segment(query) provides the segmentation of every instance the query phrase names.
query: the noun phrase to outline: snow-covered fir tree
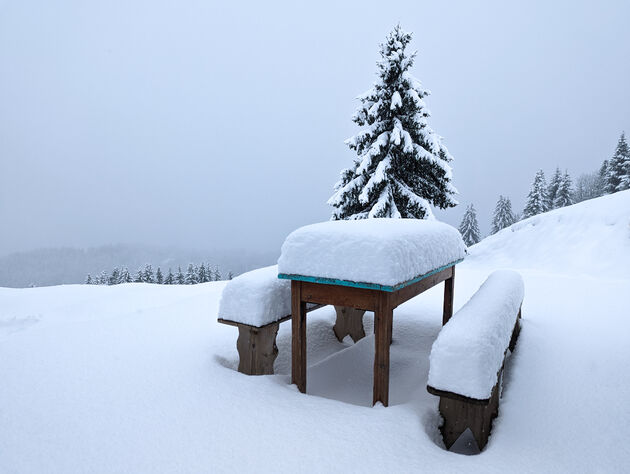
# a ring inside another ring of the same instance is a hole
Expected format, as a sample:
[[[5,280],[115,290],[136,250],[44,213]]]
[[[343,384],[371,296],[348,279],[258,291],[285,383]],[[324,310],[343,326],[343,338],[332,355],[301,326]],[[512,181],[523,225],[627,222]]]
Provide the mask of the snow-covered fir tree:
[[[132,282],[132,279],[127,267],[123,267],[120,274],[120,283],[128,283]]]
[[[543,170],[539,170],[536,174],[530,191],[527,197],[526,205],[523,211],[523,217],[526,218],[545,212],[549,210],[547,194],[547,187]]]
[[[565,171],[564,175],[563,175],[558,188],[554,202],[554,208],[559,208],[568,206],[574,204],[572,197],[573,191],[572,186],[572,182],[568,172]]]
[[[175,276],[175,283],[181,285],[185,284],[185,277],[182,271],[181,266],[178,266],[178,271],[176,275]]]
[[[351,167],[342,171],[341,178],[335,186],[335,192],[328,202],[334,209],[332,219],[357,219],[381,217],[426,219],[432,217],[431,205],[444,209],[458,204],[453,197],[457,192],[452,183],[451,156],[442,142],[441,137],[430,128],[427,120],[430,114],[423,99],[430,94],[410,72],[416,55],[406,50],[413,36],[398,25],[387,37],[385,42],[380,47],[381,60],[377,61],[378,77],[373,87],[359,97],[361,103],[352,120],[364,129],[345,142],[358,156]]]
[[[139,283],[144,282],[144,270],[141,268],[140,267],[136,273],[134,280],[135,283]]]
[[[233,278],[233,272],[231,271],[229,271],[227,277],[228,280],[232,280]]]
[[[189,264],[186,274],[185,283],[185,284],[190,285],[198,283],[197,278],[197,271],[192,263]]]
[[[198,269],[198,274],[197,279],[199,283],[204,283],[209,281],[207,272],[204,263],[201,263],[201,264]]]
[[[459,230],[466,245],[471,246],[479,242],[480,240],[480,234],[475,210],[473,204],[470,204],[467,208],[460,225]]]
[[[550,210],[555,208],[555,202],[559,187],[563,177],[559,167],[557,167],[553,176],[550,181],[547,191],[547,209]]]
[[[143,274],[143,281],[147,283],[155,283],[155,279],[153,269],[151,264],[146,264],[145,267]]]
[[[629,148],[625,137],[625,133],[622,133],[620,137],[616,148],[615,153],[608,163],[607,176],[606,192],[610,194],[630,188],[630,148]]]
[[[597,178],[597,197],[607,194],[608,172],[608,164],[609,164],[608,160],[604,160],[599,170]]]
[[[88,274],[85,281],[85,284],[89,284],[87,285],[93,284],[93,280],[90,274]]]
[[[572,199],[574,203],[582,202],[582,201],[599,197],[601,189],[599,185],[599,173],[596,172],[592,173],[588,173],[582,174],[577,178],[574,191],[572,195]]]
[[[222,280],[222,276],[221,274],[218,266],[215,266],[214,273],[214,281],[220,281]]]
[[[494,211],[491,230],[491,235],[511,225],[515,222],[515,218],[512,209],[510,198],[500,195]]]
[[[171,268],[169,267],[166,277],[164,279],[164,284],[169,285],[170,285],[174,284],[175,280],[175,277],[173,273]]]
[[[120,271],[118,267],[117,267],[115,268],[114,268],[111,274],[108,279],[108,285],[116,285],[120,283]]]
[[[161,270],[159,266],[158,266],[156,271],[156,275],[155,282],[158,284],[163,284],[164,282],[164,278]]]

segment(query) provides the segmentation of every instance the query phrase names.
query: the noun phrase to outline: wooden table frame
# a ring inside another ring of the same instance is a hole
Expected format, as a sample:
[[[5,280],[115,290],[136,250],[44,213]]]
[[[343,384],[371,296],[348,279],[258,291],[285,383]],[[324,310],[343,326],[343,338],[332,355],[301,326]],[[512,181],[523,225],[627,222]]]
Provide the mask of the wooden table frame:
[[[373,404],[379,402],[388,407],[389,395],[389,382],[390,348],[393,319],[393,310],[401,304],[444,281],[443,325],[449,320],[453,313],[453,304],[455,263],[440,271],[393,291],[363,288],[292,279],[291,285],[292,305],[292,381],[302,393],[306,392],[307,367],[306,338],[306,303],[313,303],[327,305],[344,306],[374,312],[375,349],[373,395]]]

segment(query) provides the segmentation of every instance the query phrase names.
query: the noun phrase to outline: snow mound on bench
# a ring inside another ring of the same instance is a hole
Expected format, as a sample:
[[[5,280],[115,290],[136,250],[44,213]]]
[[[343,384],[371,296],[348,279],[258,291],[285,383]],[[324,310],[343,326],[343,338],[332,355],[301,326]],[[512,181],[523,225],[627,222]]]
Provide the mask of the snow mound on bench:
[[[449,321],[442,329],[431,349],[428,385],[434,388],[481,400],[490,398],[499,371],[502,366],[505,352],[508,347],[519,309],[523,300],[524,290],[523,280],[519,273],[511,270],[500,270],[492,273],[472,297]]]
[[[291,313],[291,288],[290,281],[277,279],[278,269],[277,264],[244,273],[229,281],[223,290],[219,304],[219,317],[228,320],[259,327],[277,321]]]
[[[284,242],[278,264],[279,272],[283,274],[335,279],[389,286],[400,284],[462,259],[465,253],[465,247],[458,230],[442,222],[411,219],[366,219],[351,221],[333,221],[304,226],[291,233]]]

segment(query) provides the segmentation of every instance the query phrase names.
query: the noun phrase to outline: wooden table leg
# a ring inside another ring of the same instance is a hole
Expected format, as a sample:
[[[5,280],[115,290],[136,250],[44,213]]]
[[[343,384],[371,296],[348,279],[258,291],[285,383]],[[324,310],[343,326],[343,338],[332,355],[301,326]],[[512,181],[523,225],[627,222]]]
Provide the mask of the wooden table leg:
[[[453,315],[454,285],[455,271],[455,265],[452,268],[452,274],[451,278],[445,280],[444,292],[443,315],[443,324],[444,326]]]
[[[389,382],[390,346],[393,315],[393,310],[389,293],[382,292],[379,296],[379,301],[377,309],[375,312],[375,347],[373,393],[373,405],[380,401],[384,406],[388,406]]]
[[[292,307],[292,383],[297,385],[300,392],[305,393],[306,391],[306,303],[302,301],[301,281],[293,280],[291,283]]]

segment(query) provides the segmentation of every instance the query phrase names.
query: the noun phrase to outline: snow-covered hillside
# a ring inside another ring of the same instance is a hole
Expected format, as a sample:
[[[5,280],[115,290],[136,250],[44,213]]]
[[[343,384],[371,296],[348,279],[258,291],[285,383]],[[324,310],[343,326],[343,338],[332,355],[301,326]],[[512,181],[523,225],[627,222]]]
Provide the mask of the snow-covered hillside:
[[[630,273],[630,191],[623,191],[555,210],[520,221],[494,235],[488,237],[470,249],[469,263],[490,268],[505,266],[534,270],[598,276],[628,277]]]
[[[186,286],[131,284],[108,287],[78,285],[16,290],[0,288],[0,473],[60,472],[359,472],[626,472],[630,461],[630,409],[630,352],[627,296],[630,289],[630,191],[586,202],[523,221],[472,247],[470,257],[456,269],[455,309],[462,306],[492,270],[506,265],[520,270],[526,280],[522,331],[516,351],[508,360],[499,415],[486,450],[478,456],[464,456],[444,451],[438,431],[437,399],[426,392],[429,351],[441,325],[441,285],[395,310],[389,408],[371,407],[374,336],[368,336],[357,343],[339,343],[333,335],[334,310],[325,307],[308,315],[308,395],[301,394],[290,384],[290,323],[280,325],[275,376],[248,377],[237,372],[236,329],[216,323],[216,313],[223,282]],[[366,333],[372,333],[372,314],[365,315]]]

